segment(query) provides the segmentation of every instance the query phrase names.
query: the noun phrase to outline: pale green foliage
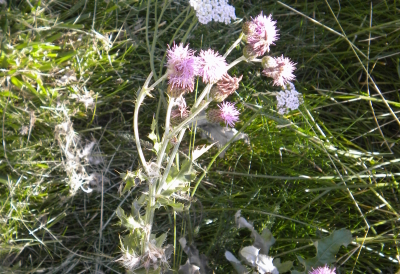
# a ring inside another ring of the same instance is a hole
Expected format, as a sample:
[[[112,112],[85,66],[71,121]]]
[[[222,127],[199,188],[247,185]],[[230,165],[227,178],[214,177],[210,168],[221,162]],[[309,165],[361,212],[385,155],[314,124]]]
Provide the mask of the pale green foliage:
[[[304,259],[300,256],[297,256],[300,262],[304,266],[305,270],[304,272],[292,271],[291,273],[293,274],[308,273],[311,269],[326,265],[329,265],[337,261],[335,256],[338,252],[341,246],[347,246],[352,240],[352,236],[350,231],[346,229],[341,229],[335,231],[330,235],[320,240],[313,242],[317,252],[315,257],[308,259]]]

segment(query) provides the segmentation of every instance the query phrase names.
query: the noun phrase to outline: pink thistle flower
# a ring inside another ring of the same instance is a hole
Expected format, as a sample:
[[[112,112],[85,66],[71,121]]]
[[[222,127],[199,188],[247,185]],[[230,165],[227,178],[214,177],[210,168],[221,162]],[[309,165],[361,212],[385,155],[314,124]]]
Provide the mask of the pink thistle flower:
[[[186,90],[193,91],[194,87],[194,78],[198,72],[198,62],[197,57],[194,56],[195,51],[188,48],[188,44],[185,48],[182,43],[178,45],[180,46],[175,45],[167,50],[167,71],[170,85],[171,89],[176,88],[182,90]]]
[[[326,265],[323,267],[319,267],[316,269],[311,269],[313,270],[308,273],[310,274],[336,274],[336,270],[335,268],[331,269]]]
[[[262,56],[265,52],[269,52],[270,48],[270,45],[274,45],[274,42],[278,39],[279,35],[276,26],[276,21],[272,20],[272,16],[270,15],[267,17],[262,13],[255,18],[248,24],[246,26],[247,41],[251,48],[251,51],[257,56]]]
[[[220,55],[212,49],[209,49],[206,51],[201,50],[199,58],[199,74],[203,79],[203,83],[213,83],[221,79],[223,75],[227,72],[227,63],[224,57]]]
[[[283,86],[289,82],[295,79],[295,75],[293,73],[296,63],[294,63],[288,58],[283,57],[283,56],[275,58],[267,56],[263,58],[262,62],[264,69],[263,74],[274,79],[273,85],[279,86]]]
[[[224,122],[227,126],[234,127],[235,122],[239,121],[239,117],[238,117],[240,113],[236,108],[234,103],[226,102],[224,102],[219,105],[218,104],[219,109],[212,109],[207,112],[207,119],[212,123],[219,123]]]

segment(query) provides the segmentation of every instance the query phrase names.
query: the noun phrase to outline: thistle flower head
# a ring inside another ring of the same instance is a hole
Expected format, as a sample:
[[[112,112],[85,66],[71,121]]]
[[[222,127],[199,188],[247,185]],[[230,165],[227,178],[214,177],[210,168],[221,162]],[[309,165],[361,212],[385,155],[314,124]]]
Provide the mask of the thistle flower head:
[[[265,52],[269,52],[270,48],[270,45],[274,45],[274,42],[278,39],[279,35],[276,26],[276,21],[272,20],[272,16],[270,14],[267,18],[261,11],[261,14],[259,15],[246,25],[244,30],[246,34],[247,31],[247,41],[256,56],[262,56]]]
[[[221,79],[223,75],[227,72],[227,64],[225,58],[218,53],[211,49],[205,50],[207,51],[201,50],[199,57],[199,74],[203,79],[203,83],[213,83]]]
[[[222,77],[217,83],[211,90],[210,94],[213,98],[215,100],[218,102],[222,102],[224,100],[230,95],[236,91],[239,87],[239,82],[241,81],[242,77],[241,75],[239,78],[235,77],[231,77],[230,75],[226,73]]]
[[[289,58],[285,57],[281,56],[276,58],[267,56],[263,58],[262,63],[264,67],[263,74],[274,79],[273,85],[279,86],[283,86],[287,83],[295,79],[295,75],[293,73],[296,64],[292,62]]]
[[[198,63],[197,57],[194,56],[195,51],[189,49],[188,44],[185,48],[182,43],[180,45],[175,45],[167,50],[167,71],[170,85],[171,89],[178,88],[182,90],[186,90],[193,91],[194,87],[194,78],[198,72]]]
[[[224,122],[227,126],[234,127],[235,121],[236,123],[239,119],[239,112],[236,108],[234,103],[226,102],[224,102],[219,105],[218,104],[219,109],[212,109],[207,112],[207,119],[212,123],[219,123]]]
[[[277,101],[277,105],[278,113],[282,115],[287,113],[291,110],[295,110],[296,109],[303,103],[303,99],[301,94],[296,91],[295,86],[291,83],[286,84],[286,89],[276,94]]]
[[[331,269],[326,265],[325,266],[316,268],[317,269],[313,269],[308,273],[311,274],[336,274],[336,270],[335,268]]]

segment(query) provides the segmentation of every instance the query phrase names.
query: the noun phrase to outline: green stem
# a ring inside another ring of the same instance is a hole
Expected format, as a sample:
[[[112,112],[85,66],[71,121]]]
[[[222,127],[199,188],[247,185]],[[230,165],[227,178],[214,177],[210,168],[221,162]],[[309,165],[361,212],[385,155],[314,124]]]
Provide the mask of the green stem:
[[[139,109],[145,97],[147,92],[152,89],[148,89],[148,85],[153,75],[153,73],[151,72],[145,82],[144,85],[140,91],[135,106],[134,114],[133,125],[135,140],[138,153],[143,166],[146,172],[146,174],[148,174],[148,170],[147,163],[144,156],[140,143],[138,127],[138,119]]]
[[[208,84],[203,90],[203,91],[200,95],[198,99],[196,101],[192,108],[197,108],[200,104],[204,98],[209,92],[210,91],[213,84]]]
[[[150,240],[154,215],[155,207],[155,197],[156,185],[154,181],[150,181],[150,180],[154,180],[156,179],[151,179],[147,181],[149,182],[149,199],[147,203],[145,218],[145,224],[148,228],[148,230],[146,236],[146,240],[143,244],[142,249],[142,254],[144,254],[146,250],[147,244]]]
[[[168,144],[168,140],[167,140],[169,132],[170,124],[170,120],[172,108],[174,105],[175,100],[174,98],[170,98],[167,111],[165,123],[165,129],[164,134],[162,140],[162,145],[158,155],[157,164],[158,167],[161,168],[161,164],[165,153],[166,148]]]
[[[160,194],[165,183],[170,170],[175,158],[175,156],[179,148],[181,142],[185,133],[186,129],[182,129],[178,137],[178,142],[174,147],[174,148],[172,152],[166,168],[165,169],[163,176],[160,182],[156,192],[157,195]]]
[[[169,138],[173,138],[172,137],[177,135],[180,130],[184,127],[190,122],[203,110],[208,106],[211,101],[205,101],[207,102],[203,102],[203,104],[194,110],[191,115],[187,118],[180,124],[176,127],[174,129],[170,134]]]
[[[241,41],[244,35],[244,33],[242,32],[239,37],[231,46],[226,52],[223,57],[226,58],[230,53]]]
[[[228,65],[227,71],[228,70],[242,61],[248,60],[247,59],[247,58],[243,56],[242,56],[238,58]]]

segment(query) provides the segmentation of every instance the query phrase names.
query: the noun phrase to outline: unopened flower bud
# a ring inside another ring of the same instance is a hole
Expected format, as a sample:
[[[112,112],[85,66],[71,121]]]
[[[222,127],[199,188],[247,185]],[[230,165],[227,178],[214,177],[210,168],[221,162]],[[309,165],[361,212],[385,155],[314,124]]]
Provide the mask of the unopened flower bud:
[[[245,58],[246,56],[246,59],[251,60],[257,57],[257,54],[250,45],[246,45],[243,49],[243,54]]]
[[[171,85],[168,85],[167,91],[168,95],[172,97],[172,98],[176,98],[180,97],[180,96],[185,94],[188,90],[187,89],[176,86],[174,86],[170,84]]]
[[[244,23],[242,27],[242,30],[245,35],[252,35],[254,32],[257,26],[251,21],[248,21]]]
[[[224,74],[222,78],[218,81],[216,85],[211,88],[210,94],[213,99],[218,102],[222,102],[224,100],[230,95],[236,91],[239,87],[239,82],[241,81],[242,77],[241,75],[238,79],[237,77],[232,77],[228,74]]]
[[[170,122],[172,126],[174,126],[178,125],[182,122],[188,117],[190,113],[186,105],[185,99],[182,97],[181,97],[177,99],[177,102],[178,106],[173,108],[171,112],[171,117]]]
[[[269,56],[266,56],[262,58],[262,62],[261,63],[263,68],[265,69],[270,68],[274,68],[278,65],[274,58]]]

